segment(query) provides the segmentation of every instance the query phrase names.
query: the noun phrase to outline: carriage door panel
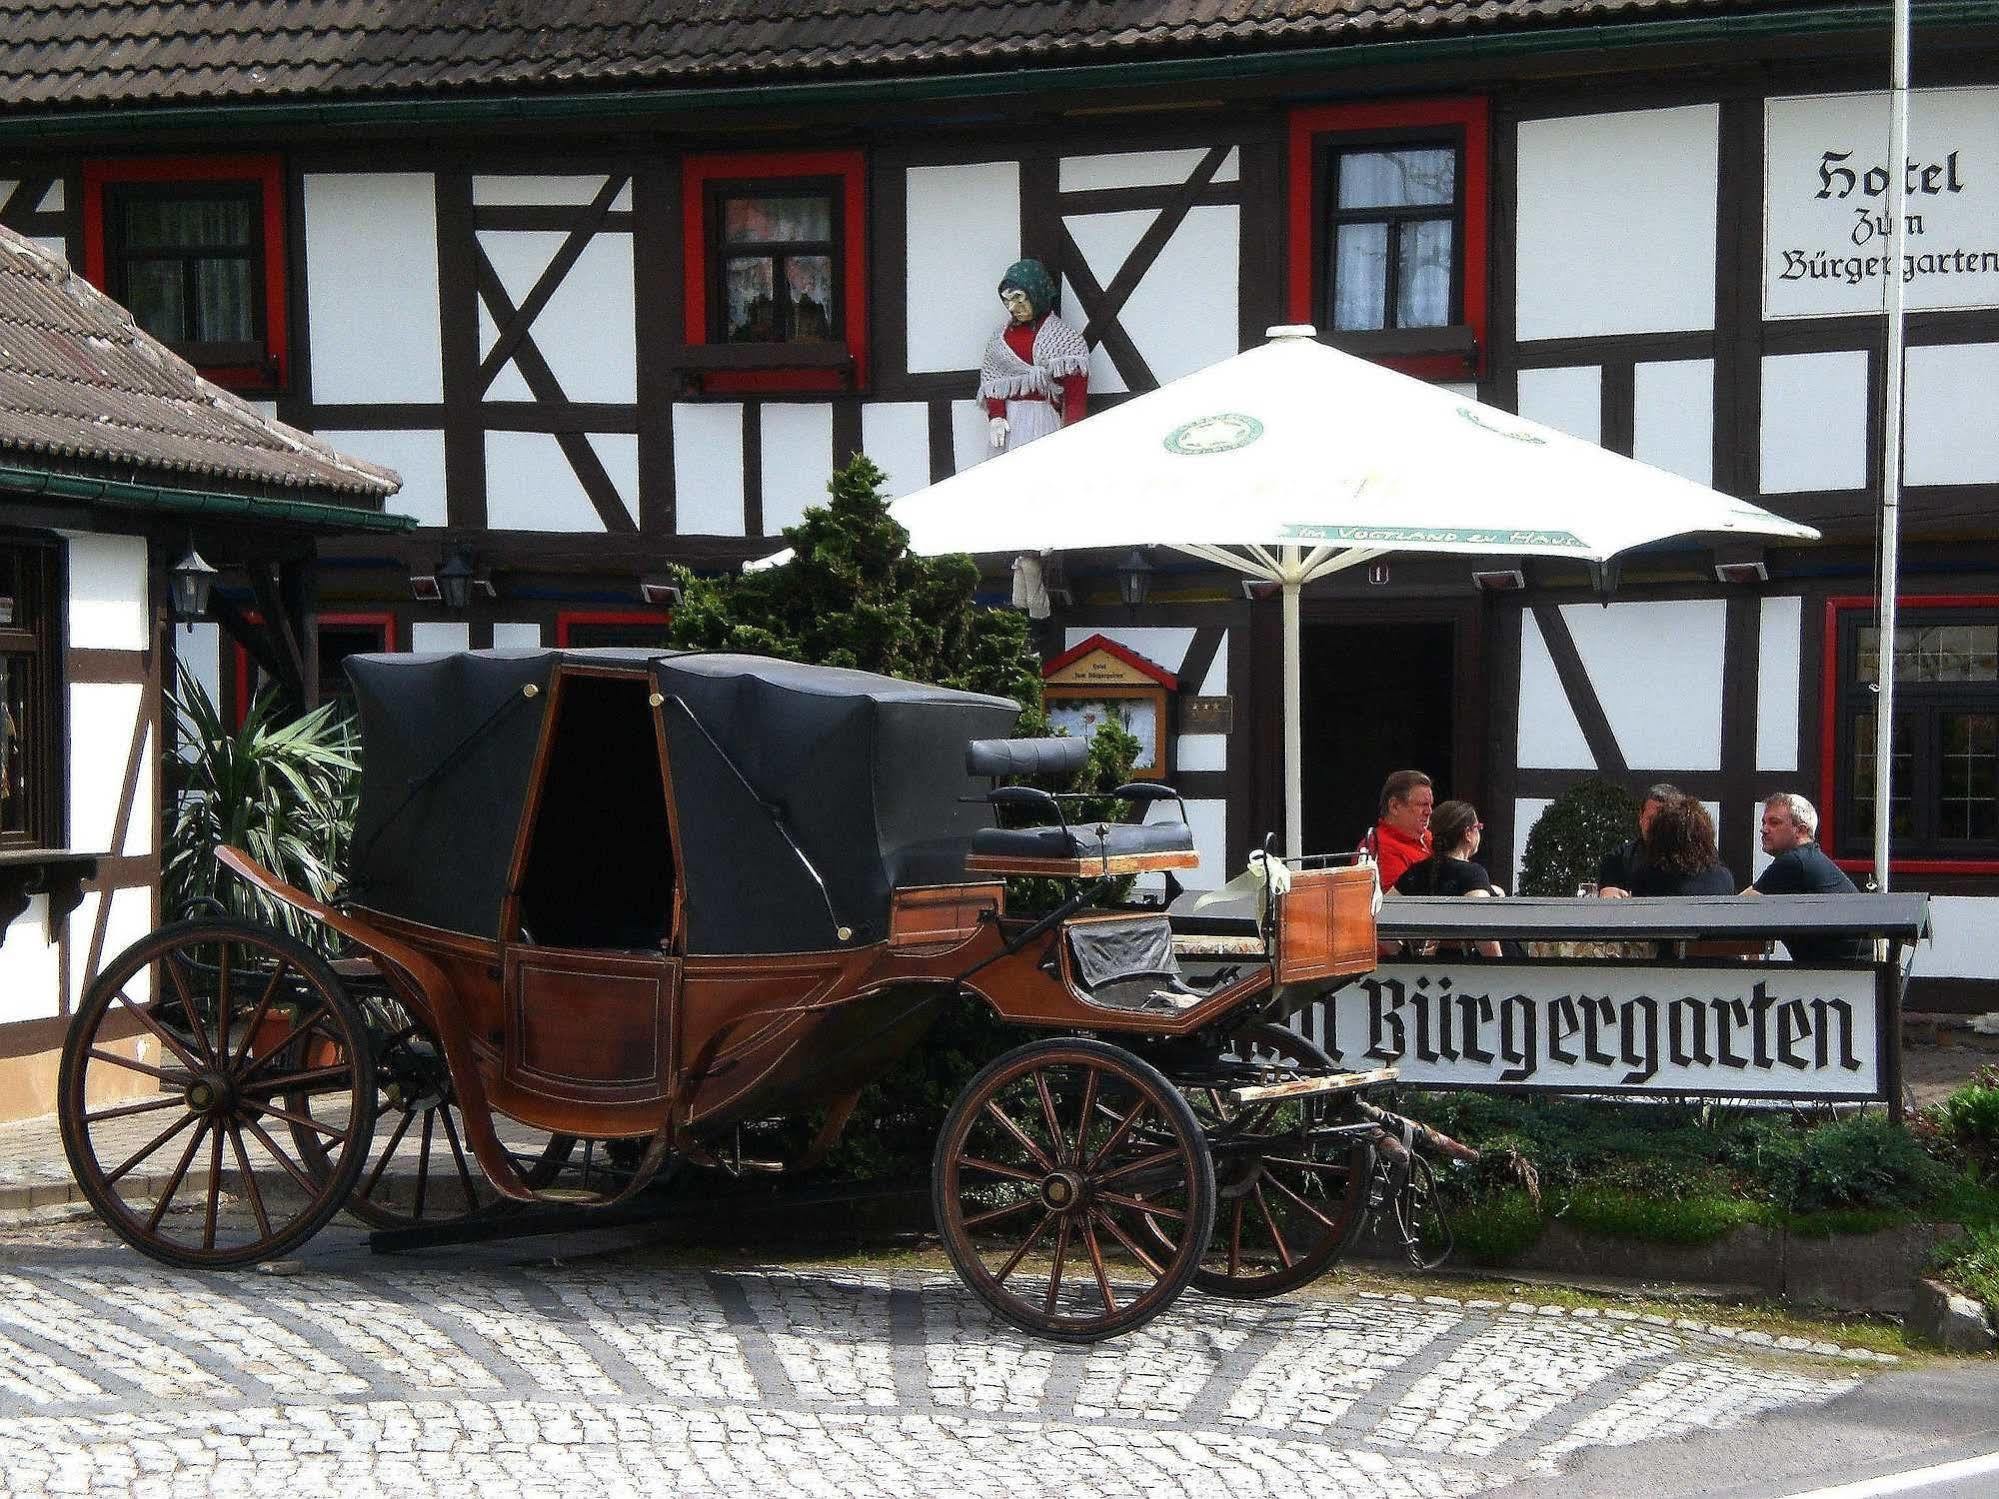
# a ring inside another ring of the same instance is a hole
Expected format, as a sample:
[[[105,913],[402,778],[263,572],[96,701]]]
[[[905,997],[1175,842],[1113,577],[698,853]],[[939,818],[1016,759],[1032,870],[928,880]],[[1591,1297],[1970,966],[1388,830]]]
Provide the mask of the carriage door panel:
[[[507,1029],[505,1065],[509,1082],[525,1091],[578,1102],[643,1104],[664,1101],[671,1091],[673,1010],[681,971],[677,959],[517,946],[509,948],[506,961]]]

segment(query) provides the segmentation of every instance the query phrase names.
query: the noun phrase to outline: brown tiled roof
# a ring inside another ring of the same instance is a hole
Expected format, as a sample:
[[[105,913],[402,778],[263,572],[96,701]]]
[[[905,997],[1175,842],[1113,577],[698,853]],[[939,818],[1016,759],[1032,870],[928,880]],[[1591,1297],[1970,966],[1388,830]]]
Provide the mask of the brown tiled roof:
[[[236,397],[201,379],[190,365],[138,328],[124,308],[71,272],[64,261],[19,235],[0,227],[0,463],[200,489],[239,486],[300,493],[296,497],[380,501],[401,487],[396,473],[340,454],[321,440],[264,416]]]
[[[1806,0],[651,0],[50,0],[0,0],[0,97],[6,110],[180,102],[732,82],[909,70],[1081,62],[1287,44],[1325,45],[1471,31],[1793,9]]]

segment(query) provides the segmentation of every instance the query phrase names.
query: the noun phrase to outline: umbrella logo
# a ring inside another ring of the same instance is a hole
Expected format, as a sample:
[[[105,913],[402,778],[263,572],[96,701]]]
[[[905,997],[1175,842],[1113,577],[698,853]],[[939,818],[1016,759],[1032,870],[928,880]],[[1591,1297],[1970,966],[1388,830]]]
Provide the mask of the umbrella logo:
[[[1533,445],[1546,445],[1546,437],[1528,431],[1499,425],[1486,419],[1476,410],[1467,406],[1459,406],[1458,411],[1460,416],[1481,429],[1513,440]]]
[[[1264,428],[1260,421],[1248,415],[1230,412],[1198,418],[1177,427],[1164,438],[1164,446],[1171,453],[1186,456],[1197,456],[1237,450],[1254,442],[1263,435]]]

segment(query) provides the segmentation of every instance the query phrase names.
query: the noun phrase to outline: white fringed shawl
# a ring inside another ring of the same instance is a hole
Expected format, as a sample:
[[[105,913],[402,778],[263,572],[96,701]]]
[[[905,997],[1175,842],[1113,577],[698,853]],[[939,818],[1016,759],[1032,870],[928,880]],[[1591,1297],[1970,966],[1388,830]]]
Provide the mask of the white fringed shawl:
[[[1003,330],[994,334],[986,349],[981,367],[978,397],[982,400],[1002,400],[1035,397],[1054,400],[1057,380],[1088,371],[1089,351],[1081,335],[1051,312],[1036,329],[1031,364],[1021,359],[1007,343]]]

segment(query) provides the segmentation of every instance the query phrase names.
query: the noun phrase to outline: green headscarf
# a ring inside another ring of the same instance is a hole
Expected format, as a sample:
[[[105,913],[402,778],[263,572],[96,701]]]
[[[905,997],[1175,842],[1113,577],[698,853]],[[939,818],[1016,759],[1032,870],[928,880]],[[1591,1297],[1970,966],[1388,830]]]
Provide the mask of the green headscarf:
[[[1052,308],[1055,296],[1054,283],[1048,272],[1037,259],[1022,259],[1011,265],[1001,278],[998,287],[1000,295],[1011,289],[1017,289],[1026,295],[1036,319],[1043,316]]]

